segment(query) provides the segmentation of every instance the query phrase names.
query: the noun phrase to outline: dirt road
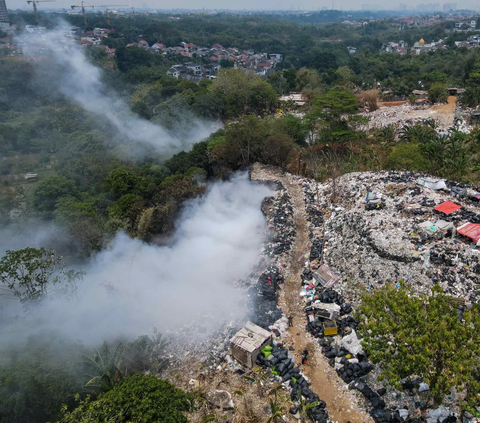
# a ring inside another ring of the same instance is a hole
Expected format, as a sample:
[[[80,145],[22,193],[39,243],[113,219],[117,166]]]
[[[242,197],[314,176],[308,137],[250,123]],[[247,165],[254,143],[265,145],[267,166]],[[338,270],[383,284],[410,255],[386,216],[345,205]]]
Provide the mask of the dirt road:
[[[303,370],[312,383],[311,388],[327,405],[327,409],[331,420],[340,423],[364,423],[373,421],[370,416],[359,408],[359,401],[364,401],[347,388],[344,383],[330,366],[318,347],[305,328],[304,302],[299,295],[301,288],[301,276],[309,249],[308,224],[306,219],[303,190],[297,179],[290,175],[285,176],[273,170],[259,172],[262,176],[255,174],[259,167],[252,169],[252,179],[263,179],[280,180],[288,191],[292,199],[297,233],[296,238],[291,254],[290,272],[285,281],[285,285],[279,300],[279,304],[287,316],[293,317],[293,326],[290,330],[290,340],[285,343],[295,348],[293,354],[298,365],[301,361],[301,354],[306,348],[309,352],[308,361]]]

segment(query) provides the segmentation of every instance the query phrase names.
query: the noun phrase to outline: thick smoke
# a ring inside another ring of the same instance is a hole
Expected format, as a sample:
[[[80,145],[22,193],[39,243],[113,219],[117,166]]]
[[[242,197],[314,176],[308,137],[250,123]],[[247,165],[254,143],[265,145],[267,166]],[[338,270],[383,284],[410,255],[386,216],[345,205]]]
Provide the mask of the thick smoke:
[[[165,158],[183,150],[188,151],[196,143],[206,138],[220,127],[218,123],[202,121],[187,112],[183,112],[183,120],[171,131],[139,117],[131,112],[127,104],[102,81],[102,70],[88,61],[81,47],[71,39],[63,35],[61,30],[49,32],[41,37],[36,34],[28,35],[25,41],[47,51],[50,55],[47,74],[42,77],[44,84],[52,85],[64,95],[88,111],[94,114],[99,120],[109,122],[118,132],[123,137],[130,141],[153,147]],[[62,27],[68,27],[68,23],[62,22]]]
[[[234,286],[235,281],[249,273],[258,258],[261,246],[265,239],[266,222],[261,210],[261,201],[272,192],[266,187],[249,182],[246,174],[236,176],[230,181],[213,184],[204,196],[188,203],[178,224],[170,245],[163,247],[154,246],[130,238],[123,234],[118,234],[109,248],[99,254],[88,267],[76,299],[47,301],[40,315],[35,317],[37,327],[56,329],[87,342],[98,342],[121,335],[136,336],[150,332],[155,327],[162,331],[178,331],[185,325],[193,324],[202,331],[202,337],[232,320],[246,318],[247,311],[242,291]]]

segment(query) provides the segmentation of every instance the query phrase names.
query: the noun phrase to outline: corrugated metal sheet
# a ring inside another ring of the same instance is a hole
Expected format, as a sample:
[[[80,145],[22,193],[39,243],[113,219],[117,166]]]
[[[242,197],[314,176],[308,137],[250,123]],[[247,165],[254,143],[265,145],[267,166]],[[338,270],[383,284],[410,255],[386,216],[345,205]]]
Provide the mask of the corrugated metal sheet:
[[[240,347],[244,350],[248,352],[253,352],[259,348],[263,345],[265,341],[271,337],[271,333],[260,327],[256,325],[251,322],[247,322],[247,323],[231,340],[232,346]]]

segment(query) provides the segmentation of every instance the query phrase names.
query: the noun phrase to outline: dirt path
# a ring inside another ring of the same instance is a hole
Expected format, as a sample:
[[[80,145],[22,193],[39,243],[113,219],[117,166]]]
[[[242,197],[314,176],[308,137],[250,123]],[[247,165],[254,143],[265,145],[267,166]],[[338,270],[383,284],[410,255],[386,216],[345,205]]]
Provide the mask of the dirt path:
[[[301,367],[305,374],[312,382],[311,388],[320,398],[326,402],[330,420],[340,423],[360,423],[373,422],[370,416],[359,408],[358,404],[359,398],[355,396],[354,391],[348,390],[345,383],[339,378],[334,369],[330,367],[327,361],[305,328],[304,302],[299,295],[301,288],[301,275],[306,261],[309,248],[308,223],[306,219],[303,189],[296,179],[272,171],[269,179],[276,179],[281,181],[291,196],[297,233],[295,242],[292,249],[289,273],[286,277],[285,284],[280,296],[279,304],[287,316],[293,317],[293,326],[290,330],[290,341],[285,343],[294,347],[293,355],[297,364],[301,363],[301,354],[307,348],[309,352],[307,365]]]
[[[449,96],[448,99],[448,103],[446,104],[436,105],[432,107],[432,110],[439,114],[444,115],[451,119],[452,123],[454,118],[457,97],[455,96]]]

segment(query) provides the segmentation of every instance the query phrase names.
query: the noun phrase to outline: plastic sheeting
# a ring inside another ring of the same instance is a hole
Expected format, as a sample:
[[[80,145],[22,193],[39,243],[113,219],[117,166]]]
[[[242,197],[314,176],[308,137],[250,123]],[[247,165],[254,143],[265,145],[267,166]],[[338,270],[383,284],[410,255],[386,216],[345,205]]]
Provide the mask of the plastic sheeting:
[[[431,189],[436,190],[446,189],[447,187],[444,180],[438,180],[431,178],[420,178],[417,180],[417,184],[424,186]]]
[[[357,336],[356,332],[352,328],[352,330],[351,334],[344,336],[340,342],[340,346],[342,347],[350,353],[355,356],[360,353],[363,354],[363,349]]]
[[[434,208],[437,211],[439,211],[447,215],[452,213],[461,208],[461,206],[451,202],[447,200],[443,203],[440,204]]]
[[[457,232],[462,235],[469,237],[471,239],[478,245],[480,244],[480,224],[468,223],[465,224],[457,228]]]

